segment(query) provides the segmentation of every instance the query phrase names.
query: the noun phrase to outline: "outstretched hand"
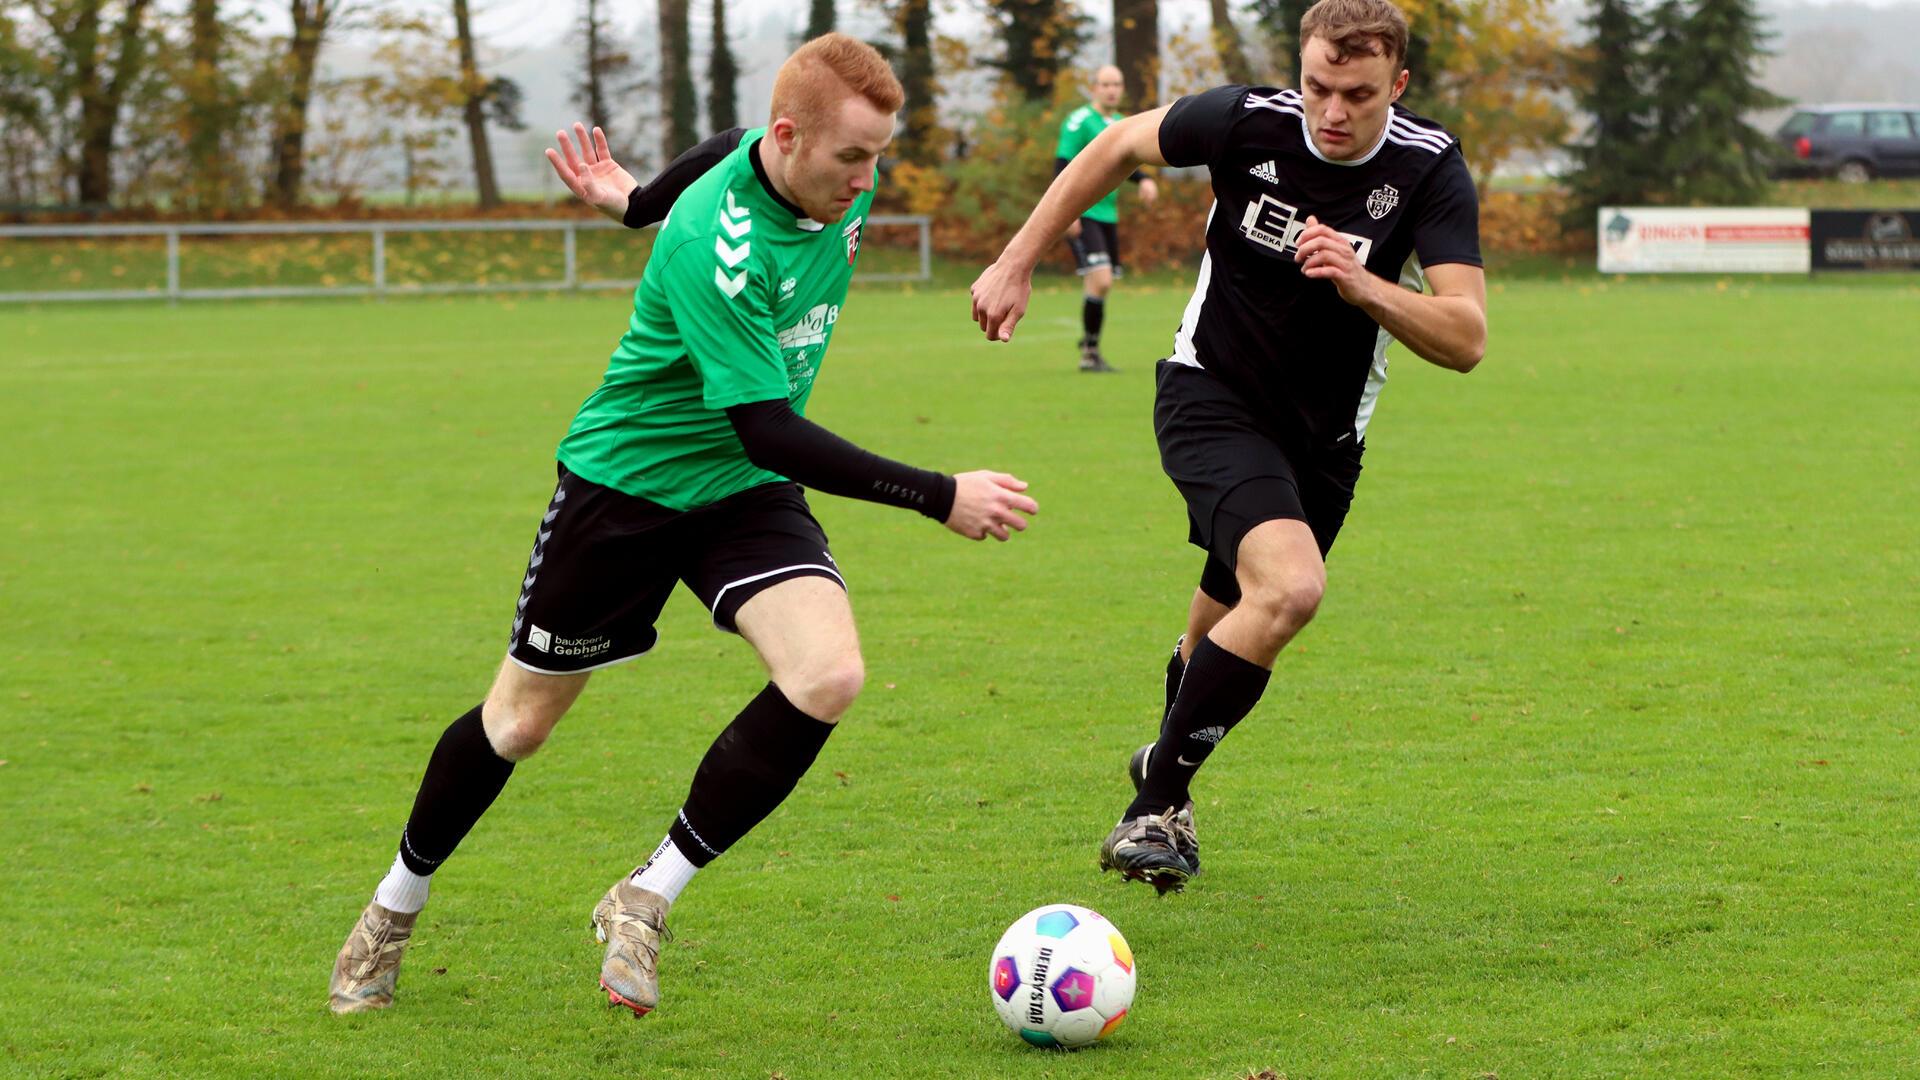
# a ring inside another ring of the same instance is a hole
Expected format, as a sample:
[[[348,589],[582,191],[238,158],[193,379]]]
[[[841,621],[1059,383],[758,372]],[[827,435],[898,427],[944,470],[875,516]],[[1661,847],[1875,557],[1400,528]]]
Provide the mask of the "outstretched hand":
[[[1029,484],[1009,474],[981,470],[957,474],[953,507],[944,524],[951,530],[969,539],[981,540],[990,535],[1003,542],[1010,538],[1010,530],[1023,531],[1028,523],[1023,516],[1038,513],[1038,503],[1023,493]]]
[[[562,181],[575,196],[615,221],[624,220],[629,195],[638,184],[635,178],[611,158],[604,132],[596,125],[589,134],[584,124],[575,122],[572,137],[564,129],[555,133],[560,150],[548,149],[545,154]]]
[[[1026,311],[1031,291],[1031,269],[1017,269],[1002,261],[989,266],[976,280],[971,289],[973,319],[978,323],[990,341],[1007,342],[1011,340],[1015,327]]]

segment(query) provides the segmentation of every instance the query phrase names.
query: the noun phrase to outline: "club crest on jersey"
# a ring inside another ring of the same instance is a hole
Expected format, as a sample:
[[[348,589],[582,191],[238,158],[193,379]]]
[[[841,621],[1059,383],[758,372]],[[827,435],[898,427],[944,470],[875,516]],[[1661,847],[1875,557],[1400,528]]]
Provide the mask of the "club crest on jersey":
[[[857,218],[843,230],[843,235],[846,240],[846,253],[848,265],[854,265],[859,247],[864,218]]]
[[[1239,227],[1244,236],[1253,243],[1289,257],[1297,250],[1300,236],[1307,230],[1306,217],[1297,207],[1265,194],[1248,204]],[[1364,264],[1370,254],[1372,240],[1367,237],[1341,232],[1341,236],[1352,246],[1359,261]]]
[[[1382,219],[1397,206],[1400,197],[1397,189],[1390,185],[1384,185],[1370,193],[1365,205],[1370,217],[1375,220]]]

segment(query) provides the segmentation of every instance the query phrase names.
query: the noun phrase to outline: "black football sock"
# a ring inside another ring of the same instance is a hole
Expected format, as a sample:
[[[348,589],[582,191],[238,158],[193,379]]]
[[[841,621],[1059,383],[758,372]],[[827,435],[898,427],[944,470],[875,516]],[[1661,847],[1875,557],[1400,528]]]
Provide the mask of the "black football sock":
[[[1169,742],[1171,716],[1183,676],[1186,670],[1186,663],[1181,656],[1181,646],[1184,642],[1184,634],[1176,643],[1166,667],[1164,683],[1164,699],[1163,716],[1158,739],[1159,744]]]
[[[1154,749],[1142,788],[1124,815],[1127,820],[1147,813],[1158,814],[1183,805],[1189,800],[1188,787],[1194,775],[1223,737],[1248,714],[1260,698],[1270,678],[1270,672],[1223,649],[1208,638],[1203,638],[1192,652],[1166,725],[1167,734]]]
[[[447,727],[432,753],[401,840],[400,856],[409,871],[424,876],[431,875],[451,854],[500,793],[514,769],[514,763],[498,756],[488,741],[482,721],[482,706],[476,706]]]
[[[686,801],[668,831],[676,846],[694,866],[702,868],[750,831],[787,797],[814,761],[835,726],[813,718],[792,705],[771,681],[716,738],[696,771]]]
[[[1083,328],[1085,341],[1096,344],[1101,334],[1104,319],[1105,299],[1085,295],[1083,306]]]

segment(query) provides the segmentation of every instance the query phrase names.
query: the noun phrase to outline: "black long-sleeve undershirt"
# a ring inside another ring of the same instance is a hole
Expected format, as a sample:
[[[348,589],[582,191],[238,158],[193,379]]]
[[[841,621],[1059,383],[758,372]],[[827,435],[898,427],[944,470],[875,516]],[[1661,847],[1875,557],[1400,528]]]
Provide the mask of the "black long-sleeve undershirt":
[[[747,129],[736,127],[713,136],[681,154],[652,180],[633,189],[623,219],[625,227],[639,229],[663,220],[680,193],[736,149]]]
[[[943,524],[951,514],[957,485],[953,476],[918,468],[871,453],[795,413],[786,400],[769,400],[733,406],[725,411],[749,459],[756,466],[786,476],[805,487],[830,494],[916,510]]]

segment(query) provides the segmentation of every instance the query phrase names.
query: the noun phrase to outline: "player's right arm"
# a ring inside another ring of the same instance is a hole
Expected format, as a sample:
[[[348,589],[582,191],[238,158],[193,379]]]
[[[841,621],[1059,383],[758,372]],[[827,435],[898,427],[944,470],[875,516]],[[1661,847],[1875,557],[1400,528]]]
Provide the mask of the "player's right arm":
[[[978,278],[972,288],[974,318],[990,340],[1009,341],[1027,305],[1033,269],[1045,251],[1057,242],[1071,224],[1143,165],[1167,165],[1160,146],[1161,125],[1172,106],[1167,106],[1120,120],[1101,133],[1068,163],[997,261]]]
[[[722,161],[738,147],[745,133],[745,128],[735,127],[715,135],[682,153],[648,184],[635,186],[629,193],[621,220],[629,228],[638,229],[664,220],[680,194],[696,180]]]
[[[681,154],[650,182],[643,185],[612,159],[603,130],[597,126],[589,133],[583,124],[575,123],[573,138],[564,130],[555,133],[560,150],[547,149],[546,156],[562,181],[575,196],[607,217],[636,229],[661,221],[684,190],[733,151],[740,142],[746,129],[735,128],[719,133]]]

